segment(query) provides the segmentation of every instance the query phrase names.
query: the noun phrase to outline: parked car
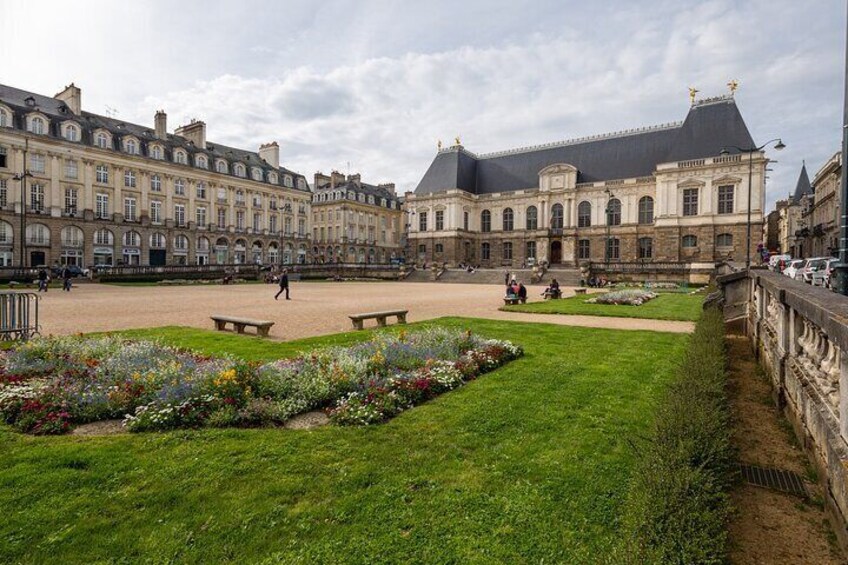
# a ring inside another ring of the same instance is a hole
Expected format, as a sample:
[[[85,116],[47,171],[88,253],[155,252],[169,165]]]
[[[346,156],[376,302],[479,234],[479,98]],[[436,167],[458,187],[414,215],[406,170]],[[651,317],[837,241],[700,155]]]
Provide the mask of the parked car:
[[[89,269],[84,269],[77,265],[69,265],[68,268],[70,272],[72,278],[83,277],[87,277],[89,273]],[[51,268],[51,276],[54,278],[61,278],[62,272],[65,266],[60,265],[56,265]]]
[[[796,280],[801,280],[806,283],[811,284],[813,275],[823,269],[826,265],[827,257],[815,257],[807,260],[803,266],[797,271],[795,276]]]
[[[789,254],[779,254],[777,255],[773,255],[769,257],[769,268],[775,271],[779,271],[779,265],[782,260],[786,266],[792,259]]]
[[[783,272],[783,274],[789,277],[794,279],[797,271],[803,266],[806,260],[802,259],[795,259],[790,262],[786,267]]]
[[[831,288],[832,281],[833,267],[839,260],[836,258],[830,258],[825,261],[824,267],[813,273],[812,282],[813,286],[821,286],[827,288]]]

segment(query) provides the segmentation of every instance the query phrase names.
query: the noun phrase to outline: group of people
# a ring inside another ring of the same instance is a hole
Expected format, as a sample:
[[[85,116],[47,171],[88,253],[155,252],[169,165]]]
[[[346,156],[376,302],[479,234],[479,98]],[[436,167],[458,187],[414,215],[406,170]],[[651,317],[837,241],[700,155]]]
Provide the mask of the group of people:
[[[608,286],[611,283],[604,277],[599,277],[591,276],[587,282],[589,287],[596,288]]]
[[[49,287],[50,275],[46,268],[44,267],[39,269],[37,278],[38,282],[38,292],[47,292]],[[60,272],[60,276],[63,282],[63,290],[69,292],[70,292],[72,284],[72,274],[68,266],[63,266]]]
[[[507,298],[518,298],[519,300],[526,301],[527,295],[527,290],[523,283],[518,283],[514,277],[507,285],[506,290],[506,294]]]
[[[551,298],[558,299],[562,297],[562,292],[560,288],[560,285],[556,279],[552,279],[551,283],[546,288],[541,295],[546,298]]]

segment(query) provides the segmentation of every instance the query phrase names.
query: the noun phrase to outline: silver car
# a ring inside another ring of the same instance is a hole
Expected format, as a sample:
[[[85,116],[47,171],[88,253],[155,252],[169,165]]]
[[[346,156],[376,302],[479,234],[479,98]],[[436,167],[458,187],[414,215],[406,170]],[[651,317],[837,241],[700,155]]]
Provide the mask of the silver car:
[[[815,273],[823,272],[829,257],[817,257],[808,259],[804,265],[796,274],[796,279],[809,284],[813,284],[813,277]]]

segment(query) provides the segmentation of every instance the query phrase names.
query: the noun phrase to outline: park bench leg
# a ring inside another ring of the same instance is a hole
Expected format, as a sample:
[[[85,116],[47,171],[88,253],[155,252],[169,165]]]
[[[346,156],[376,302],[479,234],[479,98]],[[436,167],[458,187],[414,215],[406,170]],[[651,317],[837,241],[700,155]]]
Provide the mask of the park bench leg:
[[[260,337],[267,337],[269,333],[270,327],[263,326],[259,326],[258,328],[257,326],[257,332]]]
[[[378,326],[381,327],[386,327],[386,317],[384,316],[380,316],[376,318]]]
[[[365,329],[364,328],[363,321],[361,320],[352,320],[354,328],[354,329],[359,330]]]
[[[399,324],[405,324],[407,323],[406,318],[406,314],[404,313],[397,315],[397,319]]]
[[[234,326],[238,334],[243,334],[245,329],[245,325],[244,324],[234,323]]]
[[[223,331],[225,328],[225,322],[219,320],[215,320],[214,323],[215,323],[215,327],[217,331]]]

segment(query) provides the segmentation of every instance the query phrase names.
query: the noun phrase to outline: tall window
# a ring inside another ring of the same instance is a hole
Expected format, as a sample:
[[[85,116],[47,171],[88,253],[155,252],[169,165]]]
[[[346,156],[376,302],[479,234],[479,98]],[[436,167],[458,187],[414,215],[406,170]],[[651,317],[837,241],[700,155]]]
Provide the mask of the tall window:
[[[108,169],[106,165],[97,165],[95,169],[96,177],[96,182],[106,184],[109,182],[109,178]]]
[[[138,153],[138,146],[135,140],[130,139],[126,143],[126,152],[130,154],[134,155]]]
[[[71,179],[78,179],[78,165],[77,161],[69,159],[65,161],[65,174],[66,178]]]
[[[483,242],[481,246],[481,258],[484,260],[488,260],[490,259],[491,249],[490,244],[487,242]]]
[[[685,235],[682,239],[682,248],[694,248],[698,245],[697,241],[697,237],[694,235]]]
[[[614,198],[609,200],[607,207],[607,225],[613,226],[614,225],[621,225],[621,203],[619,199]]]
[[[488,210],[483,210],[481,214],[481,232],[491,232],[491,212]]]
[[[620,259],[620,242],[618,238],[608,238],[606,241],[606,258],[609,260],[616,260]]]
[[[185,195],[185,181],[182,179],[176,179],[174,183],[175,194],[181,196]]]
[[[652,238],[647,237],[643,237],[638,239],[638,259],[648,259],[652,258]]]
[[[223,229],[227,227],[227,213],[226,209],[220,208],[217,211],[217,227]]]
[[[683,189],[683,216],[693,216],[698,215],[698,189],[696,188]]]
[[[225,161],[217,161],[216,164],[216,171],[219,173],[226,173],[227,171],[227,165]]]
[[[137,203],[136,198],[132,197],[128,197],[124,199],[124,217],[126,221],[130,221],[134,222],[137,218]]]
[[[0,108],[0,127],[8,127],[10,122],[9,116],[6,110],[2,108]]]
[[[40,212],[44,211],[44,185],[39,183],[33,183],[30,188],[30,206],[33,211]]]
[[[733,247],[733,238],[732,234],[725,233],[723,234],[719,234],[716,238],[716,247]]]
[[[103,149],[107,148],[108,142],[108,138],[106,134],[101,132],[96,135],[95,142],[98,147]]]
[[[537,249],[535,241],[526,241],[526,249],[525,251],[527,259],[536,259],[536,251]]]
[[[45,130],[45,123],[43,119],[39,117],[33,117],[30,122],[30,132],[37,134],[43,134]]]
[[[590,249],[590,239],[582,239],[578,241],[577,249],[578,255],[578,259],[587,260],[591,258]]]
[[[564,210],[562,204],[557,203],[552,206],[551,213],[551,229],[562,229],[564,225]]]
[[[507,208],[503,210],[502,219],[503,231],[513,231],[514,227],[514,213],[511,208]]]
[[[205,183],[201,181],[197,183],[196,188],[196,194],[197,198],[206,200],[206,187]]]
[[[444,229],[444,210],[437,210],[435,213],[435,230],[440,231]]]
[[[164,234],[156,232],[156,233],[151,234],[150,239],[150,247],[153,248],[162,249],[166,247],[166,239]]]
[[[419,231],[426,231],[427,229],[427,212],[420,212],[419,215],[419,225],[418,227]]]
[[[208,167],[208,162],[205,156],[199,155],[201,156],[197,156],[196,161],[196,165],[197,167],[207,169]]]
[[[503,251],[502,255],[503,259],[507,260],[511,260],[513,256],[513,247],[512,242],[503,242]]]
[[[162,158],[162,151],[161,147],[157,146],[153,146],[151,153],[151,157],[156,160],[161,160]]]
[[[6,207],[8,202],[8,194],[7,183],[6,179],[0,179],[0,207]]]
[[[7,151],[6,147],[0,146],[0,168],[7,168],[8,165],[7,160]]]
[[[182,227],[185,226],[185,220],[186,222],[185,213],[185,205],[181,204],[175,204],[174,209],[174,219],[176,226]]]
[[[79,136],[78,129],[73,125],[67,125],[65,131],[65,138],[70,141],[74,141],[74,142],[79,140]]]
[[[134,171],[128,170],[125,171],[124,180],[125,187],[132,188],[136,188],[136,176]]]
[[[465,211],[463,213],[463,229],[467,231],[469,230],[469,212]]]
[[[156,192],[161,192],[162,186],[162,181],[159,175],[155,174],[151,176],[151,183],[150,190]]]
[[[109,215],[109,196],[106,194],[98,193],[96,196],[96,201],[95,214],[97,218],[102,219],[107,219]]]
[[[734,211],[734,185],[718,186],[718,214],[732,214]]]
[[[253,230],[255,231],[259,231],[262,229],[261,226],[261,214],[259,213],[254,213],[253,216]]]
[[[275,234],[277,233],[278,229],[278,219],[277,215],[271,215],[269,219],[269,229],[270,233]]]
[[[244,211],[240,210],[236,212],[236,229],[241,230],[245,230],[245,215]]]
[[[65,214],[77,214],[77,189],[73,187],[66,187],[64,196],[65,196],[64,210]]]
[[[122,240],[123,245],[129,247],[140,247],[141,243],[141,236],[138,232],[134,231],[129,231],[124,233]]]
[[[587,201],[583,201],[578,204],[577,217],[578,215],[578,227],[582,228],[591,226],[591,203]]]
[[[644,196],[639,200],[638,207],[638,220],[639,224],[652,224],[654,216],[654,199],[648,196]]]
[[[176,151],[174,154],[174,161],[179,164],[186,164],[186,155],[184,152],[180,151]]]
[[[206,222],[206,207],[196,207],[196,222],[197,226],[205,226]]]
[[[534,230],[538,229],[538,209],[534,206],[529,206],[526,211],[526,230]],[[535,257],[535,253],[533,256]]]
[[[161,223],[161,201],[154,200],[150,202],[150,221],[153,223]]]
[[[32,154],[30,157],[30,170],[35,173],[45,173],[45,156],[41,154]]]

